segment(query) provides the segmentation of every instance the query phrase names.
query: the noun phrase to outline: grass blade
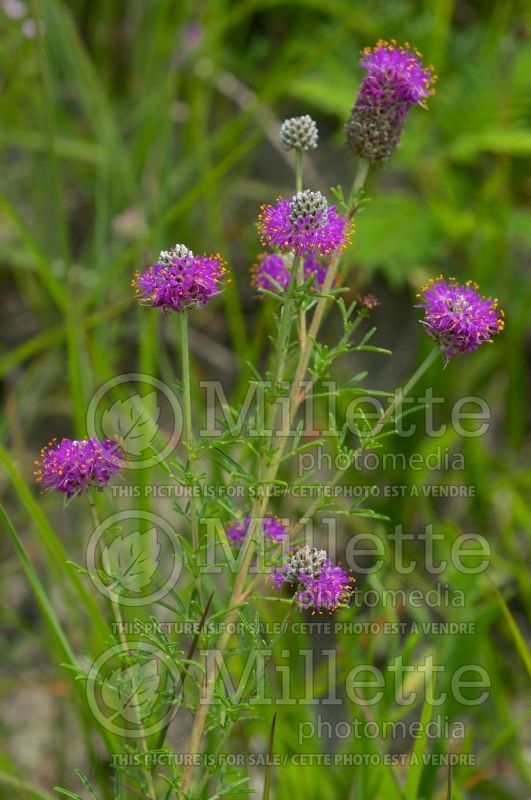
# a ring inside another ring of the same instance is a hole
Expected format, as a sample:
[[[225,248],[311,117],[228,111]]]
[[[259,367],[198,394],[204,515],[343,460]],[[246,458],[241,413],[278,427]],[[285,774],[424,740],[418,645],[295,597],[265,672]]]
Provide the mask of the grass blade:
[[[497,602],[501,609],[512,635],[519,653],[527,669],[529,675],[531,676],[531,655],[523,636],[508,606],[499,590],[492,580],[487,576],[492,590],[495,596]]]
[[[0,504],[0,517],[7,533],[12,542],[25,574],[50,631],[63,656],[70,665],[77,667],[76,659],[60,623],[56,616],[43,586],[28,556],[21,540],[14,528],[4,508]]]
[[[268,762],[266,767],[262,800],[269,800],[271,787],[272,767],[272,757],[274,742],[274,737],[277,713],[275,712],[272,719],[270,732],[268,746]]]
[[[412,753],[415,762],[410,764],[404,789],[404,796],[405,800],[416,800],[417,798],[422,772],[422,758],[428,746],[427,727],[432,715],[432,699],[434,695],[435,685],[435,672],[430,670],[429,678],[426,682],[428,690],[421,716],[420,723],[422,734],[415,742]]]
[[[94,644],[101,650],[105,648],[108,634],[108,628],[100,610],[94,598],[87,590],[78,574],[74,570],[63,568],[69,557],[51,525],[23,479],[17,471],[6,450],[0,444],[0,459],[15,490],[28,514],[35,524],[35,529],[48,560],[50,567],[55,570],[62,569],[61,574],[68,582],[91,620],[94,632],[97,636],[97,640]]]

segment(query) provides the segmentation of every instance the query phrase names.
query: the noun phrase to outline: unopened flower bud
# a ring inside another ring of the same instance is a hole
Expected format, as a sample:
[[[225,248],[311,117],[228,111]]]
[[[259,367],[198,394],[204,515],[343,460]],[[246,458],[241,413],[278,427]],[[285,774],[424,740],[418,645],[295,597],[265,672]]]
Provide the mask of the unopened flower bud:
[[[311,150],[316,148],[318,144],[318,130],[315,122],[309,115],[305,115],[284,120],[281,126],[279,135],[281,146],[288,151],[294,148],[299,148],[305,151]]]

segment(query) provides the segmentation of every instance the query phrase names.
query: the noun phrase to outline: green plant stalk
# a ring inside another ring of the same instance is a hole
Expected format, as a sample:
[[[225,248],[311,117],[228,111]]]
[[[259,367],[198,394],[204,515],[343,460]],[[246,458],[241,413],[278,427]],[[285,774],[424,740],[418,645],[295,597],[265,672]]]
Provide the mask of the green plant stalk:
[[[302,191],[303,181],[303,152],[301,148],[297,147],[295,150],[295,188],[297,193]],[[306,340],[306,315],[304,307],[302,306],[299,313],[299,338],[302,349],[304,347]],[[304,270],[303,259],[300,257],[298,266],[297,277],[298,282],[301,286],[304,282]]]
[[[296,193],[301,192],[303,184],[302,178],[303,174],[302,170],[303,152],[301,148],[297,147],[295,149],[295,173]]]
[[[127,640],[124,630],[124,624],[118,597],[115,592],[111,589],[109,593],[112,610],[115,621],[118,628],[118,638],[124,650],[127,650]],[[147,743],[142,721],[137,708],[136,704],[132,704],[135,709],[136,723],[138,727],[140,748],[145,756],[148,751]],[[143,771],[145,776],[148,789],[148,796],[151,800],[155,800],[156,798],[152,774],[147,766],[143,766]],[[87,496],[89,506],[96,530],[100,525],[100,521],[93,495],[89,492]],[[111,576],[111,567],[104,547],[102,550],[102,566],[107,575]],[[136,698],[137,688],[133,674],[132,683],[132,699]]]
[[[189,329],[188,312],[178,312],[180,336],[183,395],[184,437],[184,443],[187,450],[188,462],[188,470],[191,481],[190,512],[190,519],[192,544],[196,558],[194,565],[194,578],[198,593],[200,588],[199,566],[199,524],[197,499],[195,495],[195,476],[194,472],[195,460],[194,436],[192,422],[190,369],[189,348]]]
[[[404,397],[408,395],[411,390],[441,353],[441,348],[437,345],[432,349],[428,355],[420,365],[406,384],[404,388],[398,391],[393,401],[388,407],[384,414],[375,427],[373,435],[378,434],[389,420],[395,411],[400,408]]]
[[[290,335],[294,318],[291,313],[292,301],[296,285],[296,280],[299,258],[295,257],[293,264],[290,283],[283,303],[280,317],[278,338],[276,343],[272,381],[273,398],[269,405],[266,426],[268,431],[274,429],[277,411],[274,395],[283,378]],[[199,703],[190,736],[187,752],[194,755],[199,753],[209,706],[213,698],[217,673],[217,664],[213,663],[203,680],[204,701]],[[241,567],[236,577],[229,605],[231,607],[236,606],[242,593],[255,550],[255,543],[252,537],[248,536],[241,547],[244,548]],[[260,481],[271,481],[279,467],[274,452],[274,440],[271,440],[271,445],[269,449],[270,465],[264,468],[264,461],[261,462]],[[230,628],[238,612],[238,608],[234,608],[226,619],[226,624],[218,645],[219,652],[224,653],[231,637]],[[192,757],[184,770],[179,794],[184,798],[192,780],[193,768]],[[262,519],[268,500],[267,496],[258,500],[253,506],[250,517]]]
[[[279,450],[279,462],[283,455],[288,435],[299,408],[305,397],[308,387],[303,392],[298,388],[305,377],[317,337],[326,311],[329,303],[329,297],[324,296],[318,299],[308,334],[303,345],[295,371],[292,383],[289,402],[289,412],[282,431],[278,436]],[[369,169],[369,162],[360,158],[350,194],[348,205],[352,205],[354,200],[365,184]],[[340,261],[340,256],[330,264],[322,291],[323,295],[327,294],[331,289],[335,281]]]
[[[273,391],[283,378],[287,350],[293,319],[290,313],[300,258],[295,258],[292,269],[291,279],[282,308],[275,354],[275,363],[272,387]],[[217,671],[217,663],[212,664],[203,681],[204,699],[199,704],[190,736],[187,752],[195,756],[200,750],[201,742],[209,708],[214,694]],[[304,377],[329,298],[319,298],[312,320],[310,331],[300,357],[296,372]],[[240,569],[237,575],[229,603],[231,607],[239,603],[244,594],[244,586],[255,550],[255,543],[252,537],[246,537],[243,544],[244,552]],[[279,441],[284,443],[285,439],[282,435],[278,438],[273,436],[269,450],[271,460],[264,474],[260,473],[260,482],[269,483],[276,477],[283,451],[283,446],[278,446]],[[351,194],[351,198],[361,190],[368,172],[368,163],[360,159]],[[231,635],[229,631],[237,613],[235,608],[226,618],[226,625],[218,644],[218,650],[223,654],[227,648]],[[193,756],[184,769],[180,790],[181,797],[184,798],[192,779],[193,769]],[[267,493],[253,504],[251,518],[263,519],[268,503]],[[329,269],[322,293],[329,291],[334,281],[340,259],[336,259]],[[274,430],[275,420],[277,415],[276,405],[273,401],[270,405],[268,416],[267,430]]]
[[[399,398],[401,403],[401,398],[408,394],[414,386],[434,361],[440,352],[439,348],[435,347],[414,373],[400,393]],[[318,496],[308,508],[305,513],[305,519],[311,518],[319,509],[321,500]],[[245,600],[250,596],[261,580],[261,576],[257,576],[240,598],[241,602]],[[328,487],[334,487],[344,474],[345,469],[338,469],[327,483]],[[389,408],[384,416],[388,419],[399,404],[397,399]],[[291,529],[291,535],[293,539],[303,527],[303,523],[299,522],[296,526]],[[353,457],[362,453],[364,448],[360,447],[353,452]],[[382,418],[378,423],[378,431],[382,428],[385,423]]]
[[[370,163],[367,159],[361,158],[358,161],[357,169],[356,173],[349,197],[349,205],[352,212],[353,208],[352,208],[358,194],[364,186],[370,167]]]

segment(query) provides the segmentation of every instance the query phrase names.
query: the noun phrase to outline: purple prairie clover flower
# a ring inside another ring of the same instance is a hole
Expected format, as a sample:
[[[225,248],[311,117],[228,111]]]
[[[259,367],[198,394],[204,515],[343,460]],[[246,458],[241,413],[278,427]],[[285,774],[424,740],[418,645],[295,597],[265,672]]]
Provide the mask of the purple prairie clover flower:
[[[277,284],[285,291],[289,285],[293,259],[289,253],[283,256],[276,253],[259,254],[257,263],[251,269],[251,285],[258,289],[266,289],[275,293],[280,293]],[[329,265],[310,253],[303,260],[304,279],[307,280],[313,276],[312,286],[320,289],[324,284],[328,271]]]
[[[258,226],[261,244],[266,247],[277,248],[282,251],[293,251],[297,256],[316,252],[329,257],[339,254],[348,246],[353,227],[351,221],[344,215],[336,211],[336,206],[328,206],[326,198],[319,192],[305,191],[298,193],[289,200],[279,199],[275,205],[263,205],[258,220]]]
[[[219,254],[197,256],[183,245],[177,245],[170,250],[161,252],[158,261],[142,273],[137,273],[132,281],[141,302],[166,312],[202,308],[208,304],[212,298],[221,292],[226,268],[225,263]]]
[[[308,151],[317,148],[318,144],[318,130],[315,122],[309,115],[305,115],[284,120],[281,126],[279,135],[281,146],[287,151],[297,148],[304,151]]]
[[[265,518],[261,521],[263,533],[274,542],[281,542],[287,536],[288,531],[285,525],[276,517],[270,516]],[[228,538],[237,543],[241,543],[245,537],[251,522],[251,516],[247,514],[243,522],[235,522],[227,529],[226,533]]]
[[[251,285],[257,289],[265,289],[272,292],[279,293],[278,285],[284,290],[288,287],[290,279],[290,271],[285,258],[277,253],[263,253],[258,256],[257,262],[251,269]]]
[[[408,112],[413,105],[425,106],[425,101],[434,91],[433,86],[435,79],[431,67],[424,67],[420,53],[408,44],[400,47],[393,39],[389,42],[380,40],[374,48],[364,48],[360,64],[367,72],[361,86],[354,106],[345,128],[349,147],[355,153],[372,163],[388,160],[398,145]]]
[[[419,295],[421,301],[418,307],[423,308],[425,313],[423,322],[430,337],[438,343],[447,361],[460,354],[472,352],[485,342],[492,343],[492,336],[502,331],[504,327],[503,311],[498,309],[496,300],[483,297],[478,293],[478,285],[468,280],[464,285],[458,284],[454,277],[447,280],[440,276],[436,280],[431,279]]]
[[[312,609],[312,613],[321,613],[325,611],[331,612],[342,606],[347,606],[352,592],[352,586],[354,579],[340,566],[332,566],[330,560],[326,559],[320,574],[316,579],[305,575],[300,576],[301,585],[297,594],[297,601],[303,609]]]
[[[95,438],[84,440],[64,439],[60,442],[53,441],[41,450],[41,460],[35,462],[38,468],[35,472],[36,480],[45,490],[53,490],[63,493],[69,498],[80,494],[90,486],[101,490],[122,467],[124,462],[118,443],[110,438],[100,442]]]
[[[296,587],[296,599],[299,606],[304,609],[312,609],[312,613],[321,613],[326,610],[330,612],[348,604],[354,580],[341,566],[333,566],[325,551],[305,546],[296,552],[280,570],[275,570],[272,574],[272,581],[274,590],[280,590],[283,584],[287,584]]]
[[[313,277],[312,286],[319,289],[323,288],[328,272],[329,264],[310,254],[304,259],[303,264],[304,279],[307,280],[311,277]]]
[[[272,579],[275,589],[280,589],[284,583],[295,584],[300,583],[300,576],[303,574],[311,578],[317,578],[320,574],[327,557],[325,550],[318,550],[317,548],[306,545],[296,551],[285,565],[280,570],[275,569],[272,574]]]

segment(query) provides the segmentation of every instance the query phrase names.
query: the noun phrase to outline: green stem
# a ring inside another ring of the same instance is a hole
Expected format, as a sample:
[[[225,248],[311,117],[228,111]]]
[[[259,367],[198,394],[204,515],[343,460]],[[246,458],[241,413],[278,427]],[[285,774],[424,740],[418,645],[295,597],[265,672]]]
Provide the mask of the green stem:
[[[189,484],[191,489],[190,504],[190,518],[192,545],[196,559],[194,567],[194,576],[198,593],[200,583],[198,567],[199,547],[199,524],[197,499],[195,495],[196,486],[194,469],[195,463],[195,446],[192,422],[190,370],[189,347],[189,328],[187,311],[178,313],[180,332],[181,358],[184,413],[184,442],[187,452],[188,462],[187,469],[190,479]]]
[[[317,302],[310,326],[308,334],[302,347],[292,383],[289,405],[289,415],[283,430],[279,437],[279,459],[281,458],[286,444],[286,437],[296,416],[299,406],[303,401],[306,394],[299,389],[300,384],[304,380],[322,322],[329,303],[329,297],[323,296]],[[363,187],[368,174],[369,162],[360,158],[350,194],[350,206]],[[330,291],[335,282],[340,260],[340,256],[330,264],[322,290],[324,296]]]
[[[296,284],[295,280],[299,266],[299,258],[294,258],[290,284],[283,303],[276,346],[272,389],[273,401],[269,408],[267,430],[273,430],[269,420],[276,420],[275,395],[284,373],[286,355],[293,318],[291,314],[291,302]],[[199,752],[208,712],[214,694],[217,668],[214,663],[203,680],[204,697],[197,709],[189,740],[187,752],[193,756]],[[328,300],[325,296],[317,301],[310,331],[300,356],[297,371],[301,380],[304,376]],[[244,594],[244,587],[255,549],[255,542],[248,537],[243,545],[245,549],[240,570],[236,578],[229,604],[230,608],[236,606]],[[280,437],[272,436],[265,470],[263,460],[260,471],[260,480],[265,482],[273,480],[277,473],[285,444],[285,440],[282,433]],[[237,609],[229,613],[225,621],[226,625],[218,643],[219,652],[224,653],[229,643],[231,635],[228,631],[237,613]],[[360,161],[351,194],[353,197],[361,188],[367,175],[368,165]],[[179,797],[184,798],[192,780],[193,765],[191,761],[184,768]],[[267,510],[268,500],[267,491],[264,496],[255,502],[251,511],[251,518],[262,518]],[[330,267],[323,293],[328,292],[333,284],[337,270],[339,258]]]
[[[367,159],[360,158],[358,162],[356,173],[349,197],[349,206],[351,208],[358,194],[364,186],[368,174],[370,163]]]
[[[295,150],[295,189],[296,193],[302,192],[303,180],[303,152],[301,148],[297,147]],[[306,315],[304,307],[302,305],[299,315],[299,337],[301,348],[304,347],[306,340]],[[301,286],[304,282],[304,271],[303,260],[299,259],[297,274],[297,281]]]
[[[277,409],[276,404],[277,390],[283,378],[293,319],[291,312],[292,300],[296,285],[296,280],[299,258],[295,257],[293,264],[290,283],[281,310],[278,335],[275,350],[271,394],[266,424],[267,432],[276,429]],[[219,653],[224,653],[231,637],[230,629],[239,609],[236,607],[242,594],[255,549],[255,540],[251,537],[246,537],[242,546],[244,550],[240,569],[236,577],[229,605],[232,609],[225,621],[225,628],[221,635],[218,645]],[[204,696],[198,704],[187,750],[192,755],[199,753],[208,712],[214,694],[217,671],[217,665],[213,663],[204,678],[203,685]],[[267,481],[274,477],[278,468],[278,459],[274,447],[275,437],[270,436],[271,445],[260,466],[260,480]],[[191,760],[184,768],[179,797],[184,799],[191,783],[193,774],[193,761]],[[266,492],[263,497],[254,502],[250,517],[262,519],[268,500]]]
[[[435,346],[413,374],[403,389],[399,389],[395,394],[395,398],[389,406],[381,419],[376,426],[373,434],[379,433],[396,410],[400,408],[404,397],[408,395],[411,390],[436,359],[440,355],[441,351],[439,346]]]
[[[301,192],[303,183],[302,182],[302,168],[303,152],[301,148],[297,147],[295,150],[295,179],[296,193]]]
[[[282,306],[275,352],[273,371],[272,388],[273,397],[270,406],[270,413],[276,417],[276,393],[283,378],[293,319],[291,312],[291,307],[293,298],[297,284],[297,276],[299,267],[301,260],[301,256],[295,256],[292,267],[290,281],[286,295]],[[268,423],[268,431],[272,428]]]

